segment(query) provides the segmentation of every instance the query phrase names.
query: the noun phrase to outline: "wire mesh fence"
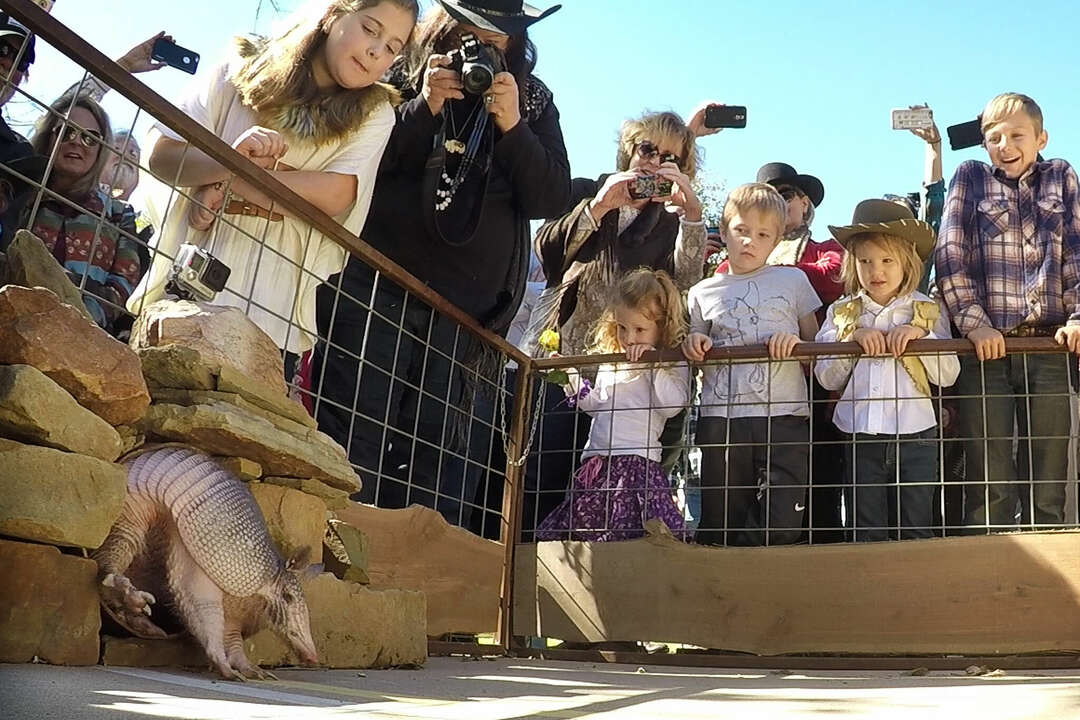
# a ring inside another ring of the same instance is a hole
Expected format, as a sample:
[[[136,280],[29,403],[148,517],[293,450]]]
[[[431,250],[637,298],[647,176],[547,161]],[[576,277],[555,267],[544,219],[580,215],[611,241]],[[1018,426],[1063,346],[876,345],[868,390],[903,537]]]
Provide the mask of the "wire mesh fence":
[[[948,383],[915,390],[904,364],[891,356],[861,357],[857,344],[801,343],[795,359],[771,361],[764,347],[720,349],[702,366],[688,364],[676,350],[661,352],[651,364],[632,364],[614,356],[538,360],[538,379],[561,368],[593,380],[584,392],[576,380],[562,386],[549,382],[534,453],[527,466],[524,540],[614,540],[644,536],[649,520],[661,520],[674,535],[703,545],[748,546],[896,540],[1076,527],[1075,358],[1049,338],[1009,339],[1010,353],[1003,359],[979,363],[966,340],[922,340],[907,353]],[[840,362],[848,379],[828,392],[816,380]],[[685,399],[663,404],[664,384],[682,386]],[[798,385],[782,385],[783,369],[795,370]],[[644,395],[634,387],[642,383],[651,389]]]
[[[196,91],[173,107],[50,16],[26,10],[24,21],[34,30],[37,53],[49,46],[67,57],[73,85],[57,98],[38,97],[24,80],[27,54],[34,51],[23,36],[5,36],[4,87],[29,142],[10,131],[0,162],[4,198],[0,252],[16,242],[39,242],[64,270],[92,320],[119,340],[126,340],[137,317],[160,299],[184,299],[237,308],[272,340],[281,353],[290,395],[316,419],[320,430],[341,444],[364,486],[352,499],[394,509],[417,503],[437,510],[452,524],[496,540],[509,534],[502,501],[516,400],[508,366],[526,357],[359,240],[380,154],[365,146],[351,154],[333,145],[296,140],[276,162],[260,168],[230,147],[257,121],[226,92],[220,100]],[[307,170],[356,175],[356,196],[333,216],[290,190],[287,173]],[[28,230],[36,239],[15,240],[18,230]],[[100,101],[110,93],[109,113]]]

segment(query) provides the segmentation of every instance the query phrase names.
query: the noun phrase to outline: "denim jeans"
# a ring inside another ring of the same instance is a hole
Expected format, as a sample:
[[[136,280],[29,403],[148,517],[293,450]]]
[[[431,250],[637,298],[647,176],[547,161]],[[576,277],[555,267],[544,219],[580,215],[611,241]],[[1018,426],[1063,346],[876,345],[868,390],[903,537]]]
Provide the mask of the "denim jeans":
[[[854,500],[853,514],[855,541],[881,541],[898,537],[902,539],[928,538],[934,536],[933,496],[938,487],[938,429],[934,427],[918,433],[895,436],[856,434],[845,450],[847,466],[853,470]]]
[[[1064,521],[1065,490],[1070,424],[1070,362],[1075,362],[1073,355],[1049,354],[1011,355],[981,364],[973,355],[961,356],[961,370],[958,381],[960,436],[965,438],[966,466],[964,493],[965,523],[970,529],[1007,530],[1016,528],[1018,512],[1020,524],[1061,525]],[[1013,447],[1014,421],[1018,431],[1019,447],[1014,460]]]

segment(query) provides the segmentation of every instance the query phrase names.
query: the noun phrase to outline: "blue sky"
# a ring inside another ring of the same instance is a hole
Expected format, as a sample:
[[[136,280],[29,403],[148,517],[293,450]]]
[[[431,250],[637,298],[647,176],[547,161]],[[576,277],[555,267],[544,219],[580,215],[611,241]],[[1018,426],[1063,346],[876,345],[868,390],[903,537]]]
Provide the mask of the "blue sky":
[[[889,109],[928,101],[941,127],[974,118],[990,96],[1013,89],[1032,95],[1043,107],[1051,140],[1045,155],[1080,163],[1080,80],[1076,33],[1080,25],[1080,3],[1070,0],[1021,3],[996,0],[815,1],[795,0],[563,0],[563,9],[536,26],[532,34],[541,54],[537,74],[554,90],[574,175],[594,176],[613,168],[618,124],[646,109],[672,109],[686,116],[699,100],[709,99],[748,106],[748,129],[729,130],[703,140],[705,179],[731,186],[752,180],[757,167],[768,161],[786,161],[823,179],[827,192],[814,229],[822,236],[826,225],[847,223],[857,200],[890,192],[916,192],[922,177],[923,145],[914,135],[889,129]],[[267,30],[276,15],[266,0],[257,29],[254,22],[258,0],[187,0],[181,3],[109,0],[110,12],[86,0],[58,0],[52,13],[112,58],[162,28],[172,33],[180,44],[200,52],[207,71],[235,33]],[[41,49],[26,90],[48,101],[77,78],[77,69],[52,50]],[[190,76],[168,68],[141,77],[167,98],[178,98]],[[117,127],[131,125],[135,108],[113,96],[105,103]],[[946,178],[960,161],[985,156],[979,148],[952,153],[946,145],[944,161]],[[23,103],[13,109],[18,117],[33,115]],[[298,0],[279,0],[284,10],[298,7]]]

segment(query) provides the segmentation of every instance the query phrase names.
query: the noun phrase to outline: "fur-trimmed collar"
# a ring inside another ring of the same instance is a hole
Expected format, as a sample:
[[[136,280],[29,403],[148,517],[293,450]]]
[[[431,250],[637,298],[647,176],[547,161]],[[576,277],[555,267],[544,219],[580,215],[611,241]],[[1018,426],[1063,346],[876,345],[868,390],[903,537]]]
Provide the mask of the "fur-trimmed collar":
[[[337,140],[358,130],[372,112],[385,102],[394,107],[400,103],[400,93],[392,86],[381,82],[358,90],[319,96],[308,102],[293,104],[267,111],[251,108],[260,123],[287,135],[319,145]],[[241,59],[247,61],[264,51],[268,42],[264,37],[241,37],[236,40],[237,53]],[[234,77],[230,77],[230,82],[235,83]]]

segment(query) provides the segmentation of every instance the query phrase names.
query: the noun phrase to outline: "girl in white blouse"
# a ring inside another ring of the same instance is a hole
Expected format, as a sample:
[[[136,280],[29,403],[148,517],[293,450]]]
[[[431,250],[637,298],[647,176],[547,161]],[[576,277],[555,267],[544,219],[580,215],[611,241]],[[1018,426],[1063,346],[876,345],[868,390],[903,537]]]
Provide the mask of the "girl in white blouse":
[[[379,163],[395,122],[396,91],[378,81],[411,38],[418,11],[417,0],[315,0],[294,13],[276,38],[240,38],[222,64],[197,77],[179,107],[187,114],[275,178],[356,235],[364,228]],[[160,122],[151,129],[149,166],[162,181],[148,182],[147,211],[158,228],[154,264],[127,304],[133,314],[163,295],[173,256],[182,242],[198,244],[232,268],[227,285],[214,302],[239,307],[284,350],[298,355],[311,348],[316,334],[315,289],[323,280],[343,267],[347,251],[284,208],[277,205],[257,187],[240,179]],[[178,194],[173,184],[196,198]]]
[[[582,379],[578,371],[571,371],[565,390],[568,397],[593,418],[582,460],[566,499],[539,524],[536,535],[539,540],[569,539],[599,541],[630,539],[644,535],[644,522],[657,517],[682,539],[685,519],[673,500],[669,478],[660,464],[661,450],[660,436],[666,421],[689,404],[689,370],[685,363],[653,365],[638,363],[644,351],[677,347],[686,333],[686,312],[679,290],[665,271],[640,268],[625,275],[616,287],[608,307],[597,324],[590,353],[626,353],[627,363],[600,365],[594,384]]]
[[[937,303],[915,290],[926,258],[931,255],[936,237],[930,225],[915,219],[908,208],[890,201],[874,199],[859,203],[851,226],[829,227],[835,237],[847,250],[841,274],[847,294],[831,305],[816,340],[820,342],[856,341],[862,349],[862,356],[822,357],[815,366],[815,375],[826,390],[844,390],[832,417],[837,428],[853,437],[846,449],[849,471],[853,473],[855,538],[859,541],[888,540],[891,529],[898,529],[901,539],[933,537],[932,498],[937,482],[938,457],[937,426],[930,385],[951,386],[959,374],[959,362],[954,352],[919,356],[904,354],[911,339],[942,339],[951,337],[948,320]]]

